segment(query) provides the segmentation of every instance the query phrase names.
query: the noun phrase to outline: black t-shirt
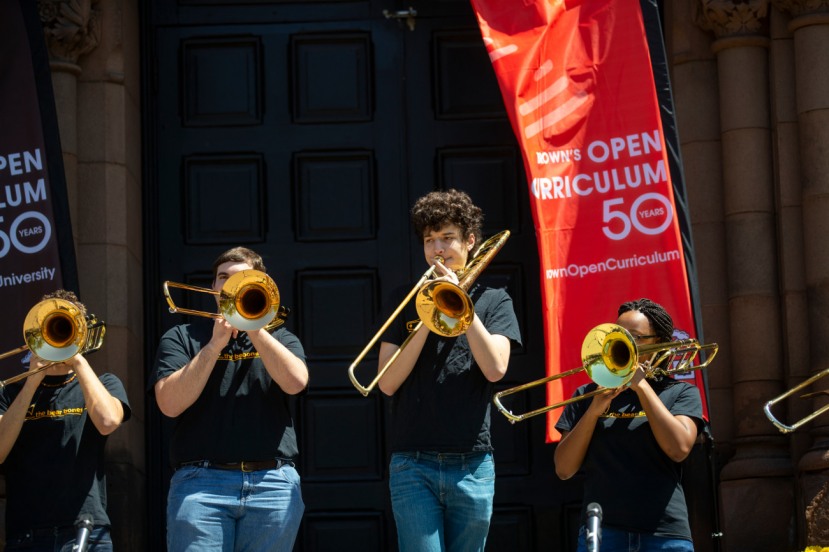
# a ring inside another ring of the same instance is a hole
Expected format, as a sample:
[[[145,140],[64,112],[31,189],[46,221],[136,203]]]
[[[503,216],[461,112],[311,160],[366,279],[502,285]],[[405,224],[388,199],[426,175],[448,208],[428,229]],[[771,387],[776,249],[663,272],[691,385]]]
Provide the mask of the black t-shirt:
[[[170,460],[173,467],[188,461],[207,460],[220,463],[265,460],[275,458],[293,459],[298,453],[296,435],[292,414],[293,404],[289,396],[272,380],[246,332],[239,332],[237,338],[231,340],[219,357],[199,398],[175,419],[170,450]],[[150,377],[149,387],[185,366],[211,340],[214,323],[211,319],[200,319],[192,324],[175,326],[165,333],[159,345],[154,371]],[[304,351],[298,339],[286,329],[278,328],[271,334],[285,347],[304,362]]]
[[[7,487],[6,526],[7,535],[35,528],[73,525],[81,514],[91,515],[95,525],[111,525],[105,509],[107,505],[104,452],[107,437],[99,432],[88,415],[82,390],[77,377],[72,374],[65,376],[46,376],[35,392],[20,433],[3,466]],[[110,394],[122,402],[124,411],[124,421],[128,420],[131,412],[125,390],[120,380],[113,374],[106,373],[98,377]],[[22,389],[23,383],[17,383],[0,391],[0,414],[4,414]]]
[[[391,399],[392,416],[391,447],[392,452],[415,451],[463,452],[492,450],[490,430],[490,413],[493,384],[486,379],[472,356],[466,335],[448,339],[431,332],[411,373]],[[476,313],[490,333],[502,335],[510,339],[513,345],[520,344],[520,334],[511,299],[505,290],[474,285],[470,294]],[[413,324],[405,321],[418,319],[411,304],[384,335],[382,341],[398,345],[402,344]]]
[[[584,488],[584,506],[594,501],[602,507],[602,524],[622,530],[649,533],[662,537],[691,539],[687,508],[681,483],[682,473],[681,464],[673,461],[660,449],[636,394],[633,390],[627,389],[614,398],[608,410],[597,423],[582,466],[585,477]],[[702,423],[702,406],[699,390],[690,384],[667,378],[648,381],[672,415],[684,415],[694,419],[699,429]],[[555,428],[561,431],[571,431],[586,411],[592,399],[586,399],[566,406]],[[579,396],[596,389],[595,382],[577,388],[573,396]]]

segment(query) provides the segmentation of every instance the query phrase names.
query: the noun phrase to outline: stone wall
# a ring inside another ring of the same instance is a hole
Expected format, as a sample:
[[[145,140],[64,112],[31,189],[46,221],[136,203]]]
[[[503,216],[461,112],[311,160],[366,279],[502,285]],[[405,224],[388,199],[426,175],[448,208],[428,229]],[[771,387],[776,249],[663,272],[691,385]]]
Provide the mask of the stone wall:
[[[827,218],[829,125],[824,121],[829,105],[829,22],[824,1],[712,0],[665,1],[668,48],[698,259],[705,340],[721,343],[721,353],[709,370],[711,421],[721,463],[721,522],[726,550],[798,550],[809,544],[829,545],[826,535],[829,519],[815,514],[827,510],[827,415],[786,436],[775,428],[762,412],[764,403],[826,366],[829,253],[824,230]],[[776,406],[775,412],[780,419],[795,421],[826,402],[824,397],[810,400],[792,399]]]

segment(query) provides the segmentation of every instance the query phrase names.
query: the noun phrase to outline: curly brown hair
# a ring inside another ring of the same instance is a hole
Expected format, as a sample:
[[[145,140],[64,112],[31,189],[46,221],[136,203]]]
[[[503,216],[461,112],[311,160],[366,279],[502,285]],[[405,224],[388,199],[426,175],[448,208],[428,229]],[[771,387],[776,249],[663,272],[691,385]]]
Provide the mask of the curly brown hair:
[[[41,300],[55,299],[59,299],[71,302],[72,303],[77,306],[83,316],[87,316],[87,311],[85,306],[78,298],[74,292],[62,289],[59,289],[42,296]]]
[[[475,236],[477,245],[481,243],[481,231],[483,220],[483,211],[475,205],[467,193],[454,189],[444,191],[433,191],[418,199],[411,210],[411,220],[415,234],[421,242],[427,232],[439,230],[445,226],[451,224],[457,225],[462,232],[464,240],[471,235]]]
[[[213,274],[213,281],[217,280],[216,279],[218,267],[222,264],[229,262],[238,263],[248,263],[253,269],[265,272],[267,271],[262,258],[259,254],[252,250],[245,247],[239,246],[228,250],[217,257],[212,266]]]

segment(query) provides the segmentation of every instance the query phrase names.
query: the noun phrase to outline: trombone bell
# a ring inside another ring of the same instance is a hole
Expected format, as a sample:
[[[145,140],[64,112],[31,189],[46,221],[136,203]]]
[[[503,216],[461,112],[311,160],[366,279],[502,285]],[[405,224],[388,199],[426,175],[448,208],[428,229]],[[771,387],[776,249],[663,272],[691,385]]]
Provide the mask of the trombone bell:
[[[446,337],[453,337],[465,333],[472,323],[475,314],[474,305],[470,297],[460,286],[447,282],[433,282],[427,284],[419,291],[416,301],[416,308],[420,320],[433,332]]]
[[[287,315],[286,309],[280,309],[280,297],[278,289],[272,278],[264,272],[252,269],[239,271],[228,278],[220,291],[202,287],[168,281],[163,282],[163,292],[171,313],[180,313],[216,319],[224,318],[236,329],[244,331],[253,331],[268,327],[272,329],[281,324]],[[218,297],[218,313],[182,308],[177,306],[170,296],[169,287],[210,294]]]
[[[231,276],[224,285],[219,296],[219,309],[223,317],[234,327],[243,331],[251,331],[258,330],[268,325],[276,316],[279,310],[280,298],[278,290],[272,279],[264,272],[253,270],[243,270]]]
[[[84,354],[96,351],[102,346],[106,328],[104,323],[91,314],[84,316],[79,308],[73,303],[64,299],[52,298],[40,302],[30,309],[24,321],[23,329],[25,345],[13,350],[0,354],[0,359],[28,350],[48,363],[35,370],[28,371],[0,382],[1,388],[47,369],[57,363],[63,362],[78,354]]]
[[[601,387],[616,388],[629,383],[635,373],[638,357],[635,342],[628,332],[622,327],[610,323],[597,326],[587,334],[582,346],[582,361],[584,369],[590,379]]]
[[[35,305],[29,312],[24,322],[24,339],[28,348],[41,359],[54,362],[61,362],[70,358],[80,351],[86,342],[87,334],[87,326],[86,319],[78,307],[69,301],[61,299],[54,298],[42,301]]]

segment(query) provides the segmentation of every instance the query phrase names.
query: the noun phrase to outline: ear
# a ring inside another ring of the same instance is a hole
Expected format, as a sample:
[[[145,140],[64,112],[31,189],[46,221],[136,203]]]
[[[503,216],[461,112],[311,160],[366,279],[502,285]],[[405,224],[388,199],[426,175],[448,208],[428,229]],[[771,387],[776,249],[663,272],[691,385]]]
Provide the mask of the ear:
[[[476,236],[472,233],[470,233],[467,239],[467,244],[466,242],[467,250],[467,251],[471,251],[473,248],[477,240],[476,241]]]

